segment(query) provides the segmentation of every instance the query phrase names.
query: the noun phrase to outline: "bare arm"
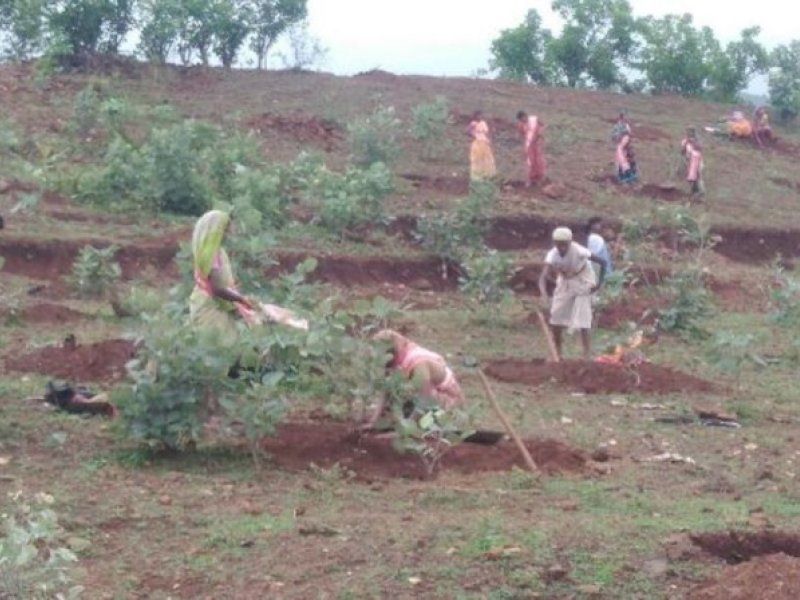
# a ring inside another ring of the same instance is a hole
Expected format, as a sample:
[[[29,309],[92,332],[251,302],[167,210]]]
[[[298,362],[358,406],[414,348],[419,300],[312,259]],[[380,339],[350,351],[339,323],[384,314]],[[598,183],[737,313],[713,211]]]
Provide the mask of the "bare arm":
[[[589,258],[589,260],[601,266],[600,276],[598,284],[594,287],[592,291],[594,292],[601,288],[605,280],[607,269],[605,261],[593,254]]]
[[[550,279],[552,271],[552,265],[546,264],[540,276],[539,281],[539,289],[542,300],[547,300],[548,298],[547,284]]]
[[[218,269],[212,268],[209,278],[213,295],[216,298],[236,303],[240,303],[252,309],[252,303],[237,291],[226,286],[222,282],[222,278]]]

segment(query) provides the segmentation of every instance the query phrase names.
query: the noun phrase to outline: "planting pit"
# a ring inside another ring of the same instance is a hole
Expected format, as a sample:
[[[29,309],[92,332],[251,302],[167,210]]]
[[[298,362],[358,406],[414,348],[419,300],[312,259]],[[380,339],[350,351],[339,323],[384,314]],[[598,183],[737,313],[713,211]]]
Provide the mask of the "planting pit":
[[[307,470],[311,464],[329,469],[338,463],[341,467],[354,472],[359,479],[390,478],[425,479],[427,475],[421,460],[413,454],[402,454],[395,450],[389,438],[370,435],[358,436],[349,424],[328,423],[287,423],[280,426],[275,436],[262,441],[262,449],[272,456],[274,463],[281,468],[293,471]],[[514,466],[525,468],[519,452],[511,442],[503,441],[493,446],[464,443],[450,450],[440,462],[440,471],[450,471],[466,474],[511,470]],[[586,467],[587,459],[584,453],[557,440],[546,439],[542,440],[526,440],[526,445],[537,464],[545,473],[580,472]]]
[[[782,553],[793,557],[800,558],[800,533],[795,532],[771,531],[743,532],[736,531],[696,534],[690,536],[691,541],[697,546],[706,552],[724,560],[730,564],[738,564],[761,556]]]
[[[638,195],[658,200],[669,202],[680,202],[691,198],[684,190],[677,187],[667,185],[645,184],[637,191]]]
[[[638,393],[653,394],[663,394],[685,392],[714,393],[717,387],[712,383],[669,368],[647,363],[634,369],[583,361],[564,361],[560,363],[550,363],[540,359],[531,361],[509,359],[491,361],[487,363],[486,373],[497,380],[508,383],[514,383],[536,386],[549,383],[555,383],[572,391],[588,394]]]
[[[125,377],[125,364],[135,356],[135,345],[131,341],[116,339],[85,345],[73,345],[65,342],[62,346],[53,346],[45,347],[25,355],[6,357],[6,369],[11,371],[42,374],[53,378],[67,380],[73,382],[95,382],[118,381]]]

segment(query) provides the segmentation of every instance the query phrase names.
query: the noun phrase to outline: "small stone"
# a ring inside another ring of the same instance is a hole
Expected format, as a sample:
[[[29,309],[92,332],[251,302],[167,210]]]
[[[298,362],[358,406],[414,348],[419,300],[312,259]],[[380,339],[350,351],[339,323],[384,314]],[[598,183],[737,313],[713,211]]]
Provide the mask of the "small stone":
[[[545,581],[549,583],[563,580],[567,576],[569,571],[563,566],[559,564],[555,564],[548,568],[544,576]]]
[[[421,583],[422,579],[418,577],[409,577],[408,580],[409,583],[414,586],[418,585]]]
[[[6,466],[10,463],[11,459],[11,457],[4,456],[0,456],[0,466]]]
[[[594,584],[590,584],[586,585],[581,585],[576,587],[576,589],[579,593],[589,597],[595,597],[601,595],[601,586]]]
[[[72,536],[67,538],[66,542],[68,547],[75,552],[82,552],[88,549],[91,545],[90,541],[80,537]]]
[[[567,192],[567,188],[563,184],[557,183],[552,183],[547,185],[542,189],[542,193],[546,196],[551,199],[559,199],[564,197]]]
[[[159,503],[164,506],[169,506],[172,504],[172,500],[170,496],[166,495],[162,495],[159,499]]]
[[[606,446],[601,445],[592,453],[591,457],[593,461],[600,462],[608,462],[611,458],[610,452]]]

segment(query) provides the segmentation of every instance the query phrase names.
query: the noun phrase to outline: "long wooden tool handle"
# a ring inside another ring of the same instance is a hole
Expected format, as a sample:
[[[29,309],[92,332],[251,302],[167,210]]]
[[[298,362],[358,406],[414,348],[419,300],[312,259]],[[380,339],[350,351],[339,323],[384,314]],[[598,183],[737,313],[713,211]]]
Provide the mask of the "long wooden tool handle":
[[[503,426],[514,442],[523,457],[524,461],[531,472],[538,473],[539,469],[523,442],[510,423],[500,406],[486,376],[481,369],[477,369],[483,387],[492,406]]]
[[[539,308],[535,307],[534,309],[536,313],[541,328],[546,339],[550,355],[552,361],[556,363],[560,362],[560,357],[557,349],[555,343],[550,326],[548,324],[543,314]]]

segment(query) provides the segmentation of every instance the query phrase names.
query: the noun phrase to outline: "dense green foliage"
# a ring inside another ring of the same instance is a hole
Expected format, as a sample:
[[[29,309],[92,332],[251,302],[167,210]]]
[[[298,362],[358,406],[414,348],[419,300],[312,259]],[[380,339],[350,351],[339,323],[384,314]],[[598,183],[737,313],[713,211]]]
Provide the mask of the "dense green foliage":
[[[72,282],[77,291],[86,296],[101,296],[107,293],[119,279],[121,275],[121,269],[115,258],[118,249],[115,245],[100,249],[91,246],[85,246],[79,254],[74,263],[72,273]]]
[[[782,119],[787,120],[796,118],[800,112],[800,40],[796,40],[789,44],[777,47],[772,53],[771,60],[773,67],[770,72],[769,79],[769,87],[771,103],[779,112]]]
[[[743,31],[740,38],[723,47],[709,27],[697,28],[690,14],[635,18],[628,0],[553,0],[552,9],[565,23],[558,35],[543,27],[541,13],[532,9],[519,27],[503,31],[493,43],[491,65],[501,76],[546,85],[565,85],[571,87],[615,88],[628,91],[647,89],[654,93],[676,93],[686,95],[705,95],[716,100],[735,101],[756,74],[765,72],[769,65],[768,53],[757,40],[760,29],[754,26]]]
[[[279,37],[293,25],[302,21],[307,15],[306,0],[7,0],[0,4],[0,33],[3,39],[3,54],[16,59],[23,59],[45,53],[62,66],[79,66],[90,60],[94,54],[118,54],[134,29],[139,40],[138,51],[145,59],[164,63],[175,53],[186,66],[197,59],[206,66],[214,55],[225,68],[233,66],[245,42],[256,53],[259,69],[265,64],[266,55]]]

